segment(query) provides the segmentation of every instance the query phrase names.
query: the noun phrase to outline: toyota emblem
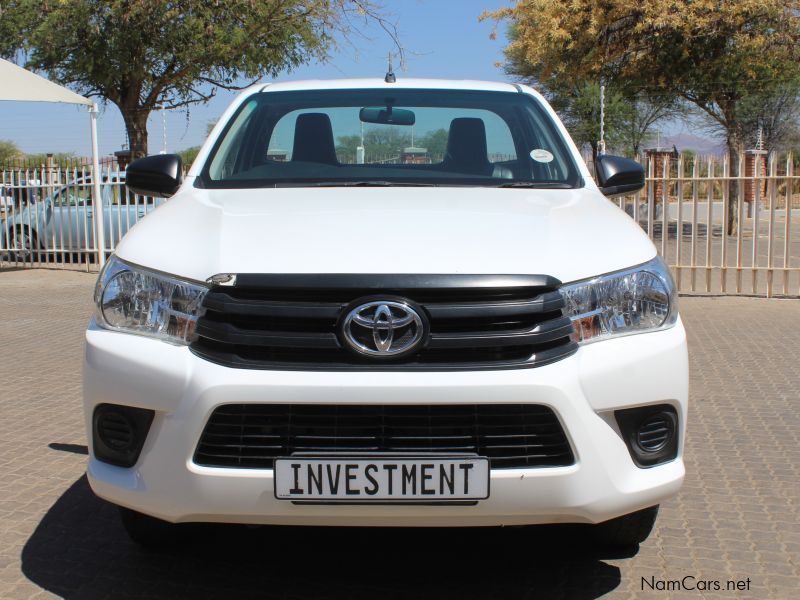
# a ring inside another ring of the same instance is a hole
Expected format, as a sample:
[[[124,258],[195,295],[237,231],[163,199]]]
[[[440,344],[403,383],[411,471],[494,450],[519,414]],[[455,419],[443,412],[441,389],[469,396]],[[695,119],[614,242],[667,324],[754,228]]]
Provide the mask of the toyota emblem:
[[[347,314],[341,326],[343,340],[352,349],[361,354],[377,358],[395,357],[410,353],[419,347],[425,336],[426,325],[421,314],[406,302],[385,300],[374,300],[357,305]]]

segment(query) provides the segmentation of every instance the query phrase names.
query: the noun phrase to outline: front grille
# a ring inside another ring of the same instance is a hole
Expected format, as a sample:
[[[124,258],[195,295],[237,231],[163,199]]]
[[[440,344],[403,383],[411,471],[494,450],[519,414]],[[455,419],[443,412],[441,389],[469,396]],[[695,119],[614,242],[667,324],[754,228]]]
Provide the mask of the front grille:
[[[340,453],[435,453],[439,454],[470,453],[489,458],[493,469],[567,466],[574,463],[573,453],[559,420],[549,407],[537,405],[504,404],[470,405],[295,405],[232,404],[218,407],[208,420],[195,452],[194,462],[201,466],[270,469],[276,457],[287,457],[298,452],[323,454]]]
[[[551,363],[569,356],[577,350],[570,319],[563,314],[563,300],[557,289],[561,282],[546,276],[423,275],[331,275],[238,275],[235,287],[215,286],[204,298],[205,313],[198,321],[192,351],[204,359],[230,367],[259,369],[336,370],[439,370],[532,367]],[[358,354],[343,346],[338,325],[355,301],[369,298],[399,298],[409,300],[421,308],[430,325],[426,341],[417,352],[389,361],[379,361]]]

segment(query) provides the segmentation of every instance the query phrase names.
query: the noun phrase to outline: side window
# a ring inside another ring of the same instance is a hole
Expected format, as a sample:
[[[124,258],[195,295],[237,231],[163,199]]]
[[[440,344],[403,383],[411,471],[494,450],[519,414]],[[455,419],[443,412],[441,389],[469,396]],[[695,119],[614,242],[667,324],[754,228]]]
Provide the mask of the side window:
[[[119,205],[123,206],[130,205],[141,205],[154,203],[152,197],[139,196],[137,203],[136,195],[125,186],[124,181],[115,181],[105,185],[103,193],[105,197],[107,193],[107,202],[113,205]],[[105,192],[105,187],[110,188]]]
[[[91,204],[91,185],[78,184],[76,185],[71,185],[61,189],[59,193],[55,197],[55,203],[57,206],[70,207],[81,207]]]
[[[249,100],[239,113],[234,122],[226,134],[214,157],[209,169],[209,173],[212,179],[223,179],[235,174],[235,167],[239,152],[244,146],[242,142],[254,112],[258,105],[257,100]]]

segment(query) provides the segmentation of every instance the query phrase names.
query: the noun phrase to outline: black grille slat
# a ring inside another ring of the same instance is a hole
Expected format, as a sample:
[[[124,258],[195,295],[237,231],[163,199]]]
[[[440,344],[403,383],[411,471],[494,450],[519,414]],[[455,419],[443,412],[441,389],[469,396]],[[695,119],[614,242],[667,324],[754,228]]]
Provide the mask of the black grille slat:
[[[468,453],[489,457],[493,468],[512,468],[566,466],[574,463],[573,453],[558,419],[550,408],[538,405],[287,405],[242,404],[220,406],[211,414],[199,441],[193,461],[201,466],[271,469],[275,458],[299,452],[337,453],[346,452],[398,452]],[[239,421],[235,427],[228,422],[233,418]]]
[[[535,327],[519,331],[479,332],[468,332],[444,334],[438,333],[433,333],[428,346],[433,349],[448,348],[511,346],[517,346],[539,344],[549,342],[568,337],[573,331],[571,320],[567,317],[557,319],[540,324]]]
[[[448,319],[481,318],[489,314],[494,318],[506,317],[512,315],[525,315],[538,314],[560,310],[563,306],[563,300],[559,292],[547,292],[531,300],[484,303],[477,302],[458,304],[431,304],[427,309],[432,319]]]
[[[343,307],[343,303],[299,302],[275,301],[244,298],[237,298],[227,293],[219,291],[215,291],[205,296],[204,305],[208,310],[229,314],[247,315],[269,318],[301,318],[336,319]]]
[[[269,275],[239,274],[235,286],[216,286],[207,293],[203,302],[204,314],[198,319],[191,351],[204,359],[230,367],[250,369],[323,370],[467,370],[532,367],[545,365],[563,359],[577,351],[570,320],[563,315],[563,300],[558,290],[560,282],[552,277],[536,275],[477,275],[301,274]],[[396,359],[378,361],[349,350],[340,338],[339,324],[353,304],[365,298],[389,298],[394,296],[407,299],[419,306],[430,323],[429,338],[419,351]]]
[[[198,335],[211,340],[228,344],[288,348],[336,349],[340,347],[336,335],[331,332],[308,332],[274,331],[267,332],[254,330],[246,330],[229,323],[221,323],[208,320],[199,322],[196,330]]]

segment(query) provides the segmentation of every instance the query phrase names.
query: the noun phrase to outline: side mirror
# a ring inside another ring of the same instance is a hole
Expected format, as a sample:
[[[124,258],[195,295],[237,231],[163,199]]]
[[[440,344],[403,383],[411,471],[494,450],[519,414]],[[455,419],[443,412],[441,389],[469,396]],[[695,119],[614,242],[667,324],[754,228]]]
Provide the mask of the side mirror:
[[[595,167],[597,182],[601,192],[609,198],[613,197],[633,194],[643,188],[645,183],[645,175],[643,167],[635,161],[623,157],[607,155],[599,155],[595,162]]]
[[[170,197],[177,191],[183,180],[182,161],[179,155],[173,154],[162,154],[145,157],[131,162],[126,169],[126,186],[135,193],[146,196]]]

